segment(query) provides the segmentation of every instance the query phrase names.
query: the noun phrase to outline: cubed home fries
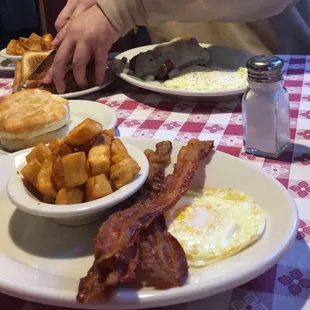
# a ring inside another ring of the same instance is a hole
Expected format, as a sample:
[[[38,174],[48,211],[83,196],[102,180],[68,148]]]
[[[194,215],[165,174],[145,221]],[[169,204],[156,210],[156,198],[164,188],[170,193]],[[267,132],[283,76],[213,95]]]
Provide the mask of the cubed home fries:
[[[137,162],[131,157],[121,140],[114,137],[114,130],[102,130],[102,125],[91,119],[87,119],[71,130],[68,136],[53,141],[47,146],[42,143],[38,144],[26,157],[27,164],[21,171],[22,175],[41,195],[41,201],[46,203],[63,205],[74,204],[95,200],[106,196],[121,188],[133,180],[141,169]]]
[[[14,55],[19,56],[23,55],[25,51],[42,52],[51,50],[54,48],[52,44],[53,38],[54,37],[50,34],[46,34],[42,36],[42,37],[34,33],[32,33],[29,37],[29,38],[20,37],[19,39],[10,41],[6,49],[7,54],[10,55]]]

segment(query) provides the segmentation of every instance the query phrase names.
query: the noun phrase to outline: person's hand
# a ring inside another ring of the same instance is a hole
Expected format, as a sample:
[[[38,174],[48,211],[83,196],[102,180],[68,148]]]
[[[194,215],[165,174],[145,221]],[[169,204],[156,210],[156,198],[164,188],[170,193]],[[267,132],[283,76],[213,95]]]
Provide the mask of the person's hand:
[[[63,9],[58,16],[55,23],[55,27],[58,33],[53,42],[54,45],[57,46],[61,43],[66,33],[68,25],[77,17],[96,4],[96,0],[68,0],[65,7]]]
[[[68,30],[55,56],[54,62],[52,67],[45,77],[44,82],[47,84],[54,82],[58,93],[63,93],[66,87],[64,79],[67,71],[67,65],[72,61],[74,77],[78,85],[82,88],[86,88],[88,84],[86,77],[86,67],[92,56],[95,62],[96,85],[103,84],[107,62],[108,52],[113,44],[120,36],[99,8],[95,5],[73,20],[68,26]]]

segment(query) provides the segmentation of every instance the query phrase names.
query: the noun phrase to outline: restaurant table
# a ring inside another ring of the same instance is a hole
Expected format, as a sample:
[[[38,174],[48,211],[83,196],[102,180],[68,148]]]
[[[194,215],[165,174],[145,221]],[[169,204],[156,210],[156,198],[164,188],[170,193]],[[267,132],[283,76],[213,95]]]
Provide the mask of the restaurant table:
[[[295,200],[299,211],[300,220],[298,232],[295,243],[280,261],[273,267],[258,278],[230,291],[209,298],[174,306],[164,307],[168,310],[219,310],[223,309],[238,310],[265,310],[269,309],[284,310],[310,309],[310,254],[309,250],[310,236],[310,56],[281,56],[285,63],[285,85],[290,95],[291,134],[292,146],[276,160],[260,158],[245,153],[242,146],[242,119],[240,99],[224,102],[192,102],[179,100],[166,97],[134,87],[118,79],[107,88],[82,99],[95,100],[112,108],[116,111],[118,118],[117,126],[120,136],[131,136],[141,138],[168,139],[175,141],[187,142],[190,138],[211,139],[215,141],[215,145],[217,150],[233,155],[259,168],[264,172],[271,175],[284,185]],[[33,303],[0,294],[0,310],[59,310],[64,308],[54,307]],[[12,88],[12,73],[0,73],[0,97],[10,92]]]

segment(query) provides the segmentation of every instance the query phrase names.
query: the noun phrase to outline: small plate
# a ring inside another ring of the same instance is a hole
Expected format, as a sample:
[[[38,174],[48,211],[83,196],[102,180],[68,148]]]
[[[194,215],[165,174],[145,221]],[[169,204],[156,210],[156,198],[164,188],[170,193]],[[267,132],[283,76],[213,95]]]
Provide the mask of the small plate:
[[[4,58],[11,60],[12,62],[16,62],[16,61],[21,59],[22,57],[23,56],[8,55],[6,51],[6,48],[2,49],[0,52],[0,56],[2,56]]]
[[[190,190],[200,189],[204,186],[219,188],[232,188],[252,196],[264,212],[266,219],[266,230],[259,240],[236,255],[212,265],[200,269],[189,268],[189,279],[183,286],[165,290],[159,290],[147,287],[141,289],[125,286],[116,290],[109,301],[96,304],[79,304],[76,300],[79,279],[85,275],[93,263],[93,240],[100,226],[100,222],[84,226],[71,227],[58,224],[48,219],[27,214],[15,208],[7,197],[6,186],[9,177],[16,172],[15,156],[11,155],[0,157],[0,199],[1,203],[0,232],[1,253],[0,258],[0,291],[10,295],[40,303],[70,308],[99,309],[129,309],[167,306],[172,304],[183,303],[214,295],[241,285],[253,279],[269,269],[278,262],[295,240],[298,226],[298,215],[295,204],[285,187],[275,179],[245,161],[215,150],[208,159],[200,164],[199,170],[191,183]],[[122,138],[124,142],[137,147],[142,151],[148,148],[154,149],[157,139]],[[167,172],[171,172],[182,143],[173,142],[172,163]],[[116,211],[112,207],[109,211]]]
[[[116,56],[113,64],[113,68],[118,75],[124,80],[133,85],[145,89],[170,96],[188,100],[196,100],[200,98],[209,98],[213,100],[228,99],[240,96],[245,91],[245,87],[241,88],[227,89],[212,91],[193,91],[181,89],[174,89],[146,82],[129,74],[128,64],[124,65],[121,60],[124,56],[128,61],[139,53],[152,50],[159,45],[155,44],[154,45],[144,46],[132,49],[124,52]],[[210,66],[220,67],[229,71],[236,70],[240,67],[245,67],[247,61],[253,54],[245,51],[241,51],[219,46],[207,44],[200,44],[202,47],[207,48],[211,55]]]
[[[7,187],[8,196],[11,201],[16,207],[25,212],[33,215],[51,218],[62,224],[69,225],[83,225],[98,220],[103,211],[123,201],[134,194],[138,190],[139,190],[146,180],[149,172],[149,164],[147,159],[143,152],[138,148],[126,143],[124,143],[131,157],[135,159],[139,164],[141,168],[139,173],[131,182],[109,195],[93,201],[78,204],[66,205],[57,205],[40,202],[26,187],[23,181],[23,177],[20,171],[26,164],[26,160],[25,156],[32,150],[30,149],[22,151],[10,156],[14,156],[15,167],[16,171],[10,178]]]
[[[69,100],[71,120],[71,122],[69,126],[69,130],[73,129],[77,125],[83,121],[87,118],[91,118],[101,123],[104,129],[111,129],[115,127],[117,122],[117,116],[114,110],[104,104],[98,102],[85,100]],[[10,153],[5,151],[0,143],[0,149],[2,154]]]

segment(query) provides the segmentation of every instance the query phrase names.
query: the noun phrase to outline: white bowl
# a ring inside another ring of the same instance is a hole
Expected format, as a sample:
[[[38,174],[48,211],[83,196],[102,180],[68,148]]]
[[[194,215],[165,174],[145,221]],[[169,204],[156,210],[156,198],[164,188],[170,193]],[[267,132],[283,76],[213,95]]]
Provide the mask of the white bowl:
[[[7,48],[2,49],[0,52],[0,56],[2,56],[4,58],[9,59],[13,62],[15,62],[21,59],[23,57],[21,56],[11,55],[7,54],[6,49]]]
[[[141,167],[141,171],[139,173],[130,183],[109,195],[93,201],[78,204],[66,205],[57,205],[44,203],[40,201],[29,191],[24,184],[22,175],[20,171],[26,164],[25,156],[30,152],[30,149],[19,152],[14,154],[16,173],[13,173],[9,179],[7,186],[7,191],[9,199],[16,207],[25,212],[31,214],[44,217],[51,218],[59,223],[67,225],[81,225],[89,223],[99,219],[103,211],[120,203],[132,195],[138,190],[139,190],[146,180],[149,172],[149,164],[147,159],[143,152],[136,147],[126,143],[124,143],[131,157],[135,159]]]

